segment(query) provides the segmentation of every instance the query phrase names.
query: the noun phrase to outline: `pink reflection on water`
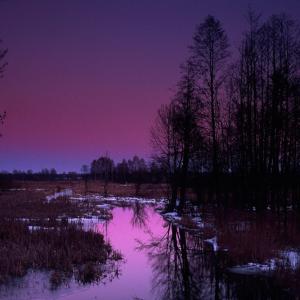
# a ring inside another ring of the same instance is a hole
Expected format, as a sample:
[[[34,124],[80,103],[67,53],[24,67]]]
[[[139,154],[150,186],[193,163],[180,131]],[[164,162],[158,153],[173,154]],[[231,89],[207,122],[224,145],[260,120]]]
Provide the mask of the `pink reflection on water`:
[[[154,235],[158,237],[163,235],[165,231],[163,227],[164,222],[161,216],[150,207],[145,207],[146,219],[145,226],[133,225],[134,213],[133,209],[127,208],[115,208],[113,211],[113,219],[107,224],[100,223],[96,226],[98,231],[104,234],[105,238],[112,245],[113,249],[120,251],[125,259],[125,263],[121,267],[121,275],[106,285],[93,286],[83,290],[78,290],[70,295],[64,297],[63,299],[117,299],[134,299],[134,297],[141,299],[154,299],[151,292],[152,284],[152,271],[148,261],[146,252],[137,250],[138,245],[138,240],[145,242],[150,239],[149,230]]]
[[[117,208],[113,209],[113,219],[107,224],[99,222],[94,229],[104,234],[106,240],[110,242],[113,248],[120,251],[125,261],[120,267],[121,273],[118,278],[114,278],[111,282],[87,285],[79,285],[74,282],[70,282],[69,286],[62,286],[56,290],[49,289],[49,273],[37,272],[30,272],[21,280],[19,285],[10,287],[4,290],[0,291],[0,299],[11,300],[87,300],[91,299],[96,300],[124,300],[141,299],[146,300],[154,299],[151,289],[153,276],[151,266],[149,265],[147,252],[136,250],[139,245],[138,240],[145,242],[149,241],[151,234],[157,237],[163,236],[165,230],[163,227],[164,222],[161,216],[155,212],[153,208],[146,206],[144,210],[133,205],[133,208]],[[138,217],[135,211],[140,213]]]

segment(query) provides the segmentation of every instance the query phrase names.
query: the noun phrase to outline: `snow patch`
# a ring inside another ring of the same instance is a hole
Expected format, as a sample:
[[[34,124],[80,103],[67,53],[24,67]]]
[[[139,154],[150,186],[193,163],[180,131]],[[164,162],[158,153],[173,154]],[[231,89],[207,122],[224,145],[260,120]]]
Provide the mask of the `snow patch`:
[[[134,197],[120,197],[110,196],[108,197],[103,197],[102,200],[110,202],[122,202],[133,203],[137,202],[143,204],[153,204],[157,203],[157,200],[155,199],[150,198]]]
[[[168,213],[164,213],[163,216],[164,217],[169,221],[180,221],[181,219],[181,218],[178,214],[177,212],[166,212]]]
[[[289,264],[287,265],[291,267],[291,269],[296,270],[300,265],[300,252],[295,250],[286,250],[279,253],[282,255],[280,255],[283,260],[283,262]]]
[[[204,224],[201,218],[199,216],[197,217],[192,218],[193,222],[197,225],[198,228],[204,228]]]
[[[70,200],[83,201],[87,199],[86,197],[70,197]]]
[[[55,228],[53,227],[49,227],[35,226],[29,225],[28,228],[30,231],[41,230],[52,230]]]
[[[211,244],[213,248],[213,251],[216,252],[220,249],[219,248],[217,241],[217,236],[213,237],[214,238],[204,240],[204,242]]]
[[[270,272],[274,270],[276,266],[275,260],[273,259],[268,262],[263,264],[261,263],[249,263],[244,265],[240,265],[233,267],[229,268],[229,271],[236,274],[249,275],[253,275],[262,273],[266,273]]]
[[[108,204],[100,204],[96,206],[99,208],[104,209],[109,209],[112,207]]]
[[[56,192],[52,195],[50,195],[46,196],[46,200],[49,202],[54,199],[57,199],[59,197],[68,197],[72,195],[73,193],[74,192],[70,189],[66,189],[60,192]]]
[[[96,226],[101,223],[102,224],[106,222],[107,220],[98,216],[87,216],[85,217],[66,218],[63,218],[63,217],[56,219],[58,220],[67,219],[68,223],[69,223],[81,226],[86,231],[90,230],[95,229]]]

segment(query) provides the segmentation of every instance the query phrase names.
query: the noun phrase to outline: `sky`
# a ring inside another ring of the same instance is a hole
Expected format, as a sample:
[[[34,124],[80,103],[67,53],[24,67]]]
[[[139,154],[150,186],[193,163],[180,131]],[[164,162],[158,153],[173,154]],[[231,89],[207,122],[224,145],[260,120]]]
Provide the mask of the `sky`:
[[[123,158],[129,158],[136,154],[147,159],[151,157],[150,130],[160,105],[169,101],[179,76],[179,66],[189,54],[188,47],[191,43],[196,26],[209,14],[216,16],[221,22],[229,37],[232,52],[236,51],[242,33],[247,27],[245,15],[249,6],[261,13],[263,17],[283,12],[300,21],[300,0],[275,1],[271,0],[234,0],[230,1],[176,0],[42,0],[0,0],[0,36],[2,48],[8,48],[6,72],[0,82],[0,111],[7,111],[7,117],[0,131],[3,135],[0,139],[0,170],[27,169],[37,170],[53,167],[60,171],[79,171],[82,164],[88,164],[94,159],[107,153],[117,161]]]

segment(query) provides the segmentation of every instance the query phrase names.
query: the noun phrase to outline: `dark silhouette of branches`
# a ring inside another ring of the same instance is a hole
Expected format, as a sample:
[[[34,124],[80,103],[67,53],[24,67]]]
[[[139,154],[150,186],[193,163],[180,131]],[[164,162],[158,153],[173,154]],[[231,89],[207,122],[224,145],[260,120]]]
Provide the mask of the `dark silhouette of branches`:
[[[2,78],[4,73],[5,67],[7,66],[7,62],[3,62],[4,59],[8,51],[7,49],[0,49],[0,78]],[[2,113],[0,113],[0,124],[3,124],[4,120],[6,116],[6,112],[5,111]],[[2,41],[3,40],[0,40],[0,44]],[[0,135],[1,137],[1,133]]]
[[[218,178],[225,175],[236,178],[246,186],[250,182],[259,183],[268,180],[271,184],[280,178],[287,182],[291,176],[299,175],[300,170],[300,28],[296,22],[284,14],[274,15],[264,21],[254,11],[248,11],[248,29],[242,36],[238,56],[230,61],[228,38],[219,20],[210,15],[197,27],[191,48],[191,56],[181,70],[182,75],[175,94],[168,105],[164,105],[159,109],[157,118],[151,132],[155,162],[164,168],[171,188],[170,208],[174,210],[179,193],[179,210],[183,210],[187,186],[193,184],[198,186],[201,178],[208,175],[215,191],[222,184]]]
[[[152,137],[152,143],[155,153],[154,157],[163,167],[166,171],[171,188],[171,197],[170,208],[172,209],[176,207],[177,194],[179,189],[180,194],[179,201],[179,208],[180,212],[184,208],[188,173],[190,166],[192,156],[197,152],[195,140],[200,140],[200,131],[198,126],[201,115],[202,104],[199,98],[199,93],[196,86],[196,74],[194,66],[191,61],[187,61],[181,68],[181,79],[177,85],[177,91],[169,106],[162,106],[159,111],[156,123],[152,129],[151,133]]]
[[[228,49],[229,45],[227,36],[221,25],[220,21],[212,16],[207,16],[203,23],[198,26],[193,38],[193,44],[191,48],[193,61],[196,67],[197,73],[198,84],[201,90],[201,96],[205,102],[206,136],[212,157],[211,156],[212,166],[212,172],[215,174],[219,172],[220,166],[220,111],[220,90],[224,82],[226,73],[224,71],[226,66],[226,62],[229,55]]]

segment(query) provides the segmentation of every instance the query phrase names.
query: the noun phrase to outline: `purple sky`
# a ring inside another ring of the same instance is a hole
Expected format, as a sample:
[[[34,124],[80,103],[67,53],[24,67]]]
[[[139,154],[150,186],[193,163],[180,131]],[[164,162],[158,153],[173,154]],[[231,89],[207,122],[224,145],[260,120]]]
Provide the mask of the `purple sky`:
[[[275,13],[285,12],[295,18],[300,19],[300,0],[273,1],[269,0],[260,1],[238,0],[234,1],[172,0],[102,0],[91,0],[87,1],[65,0],[0,0],[0,37],[3,41],[2,45],[10,49],[7,56],[8,66],[4,78],[0,80],[0,110],[7,110],[8,117],[1,129],[3,136],[0,140],[0,170],[25,169],[39,170],[43,167],[54,167],[58,170],[79,170],[81,165],[107,152],[116,160],[137,154],[146,158],[150,156],[149,130],[153,122],[160,104],[168,102],[172,89],[178,78],[178,66],[188,55],[187,47],[191,42],[194,30],[207,14],[212,14],[221,20],[229,36],[233,51],[237,47],[242,31],[246,28],[245,15],[249,5],[266,16]]]

